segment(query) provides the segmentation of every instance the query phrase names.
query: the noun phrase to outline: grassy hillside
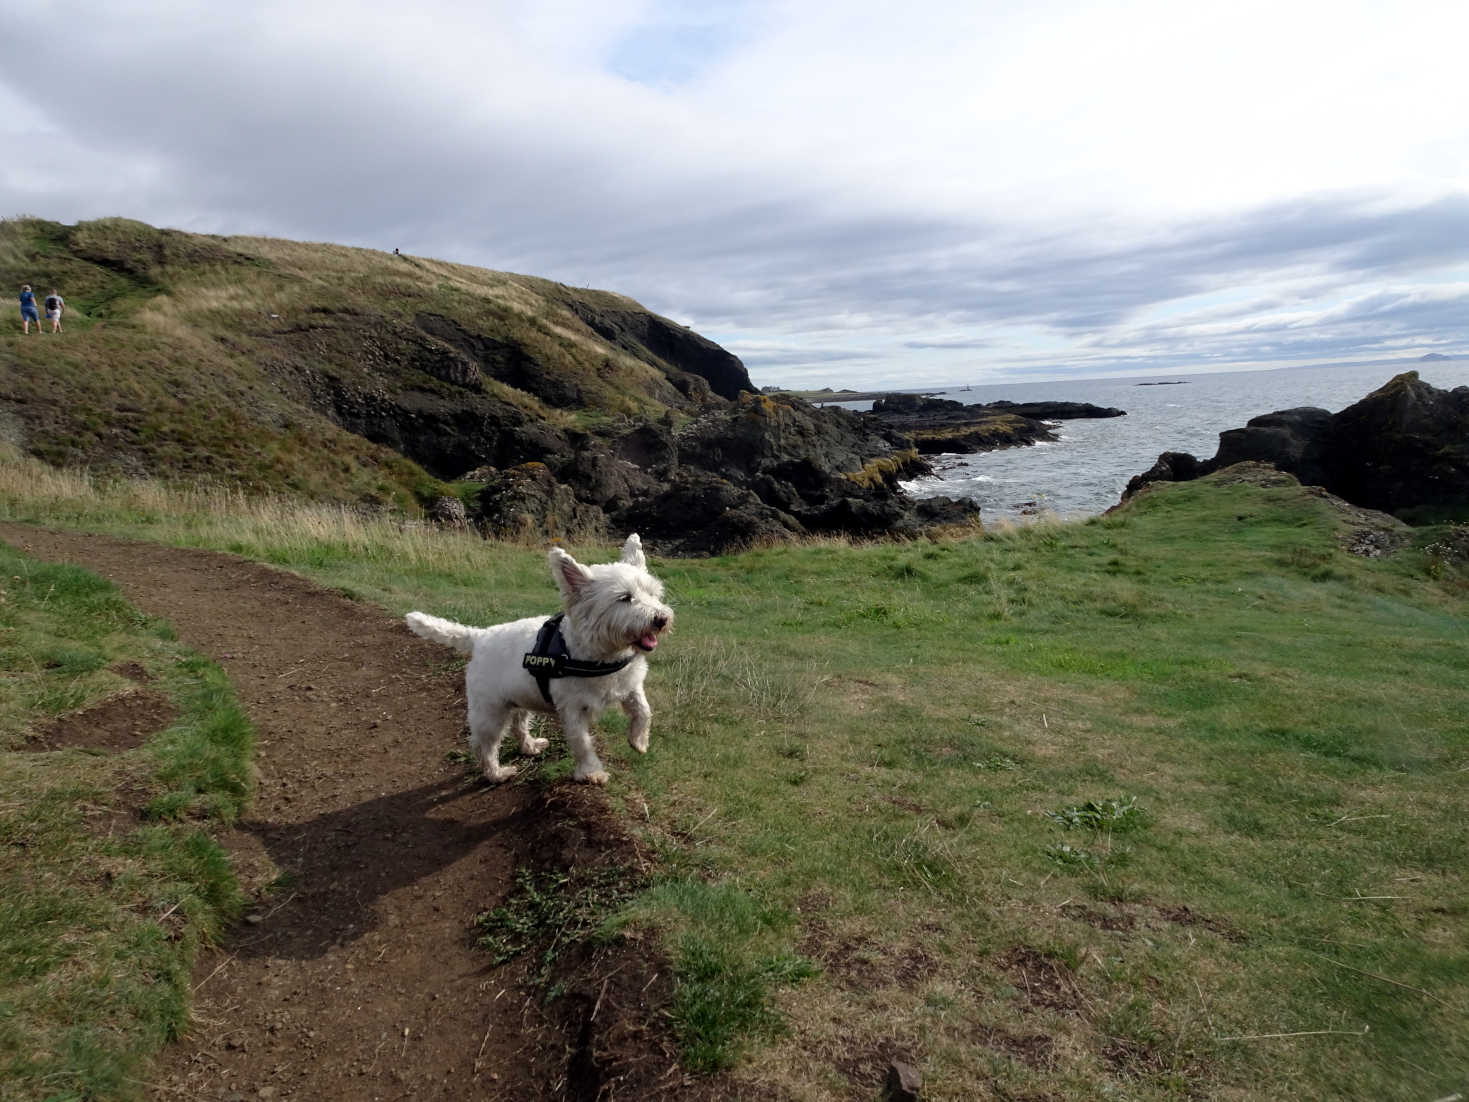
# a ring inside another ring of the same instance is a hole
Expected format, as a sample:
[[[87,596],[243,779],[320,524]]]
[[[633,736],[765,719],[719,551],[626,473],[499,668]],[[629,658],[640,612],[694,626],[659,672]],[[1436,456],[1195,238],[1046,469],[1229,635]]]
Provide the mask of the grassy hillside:
[[[18,323],[0,334],[0,437],[54,465],[185,480],[210,478],[257,493],[286,492],[321,500],[416,507],[476,462],[416,447],[415,432],[454,432],[455,417],[471,425],[545,423],[560,429],[594,427],[627,418],[653,418],[698,407],[698,396],[667,345],[638,330],[654,316],[620,295],[567,287],[535,278],[368,250],[258,238],[198,236],[114,218],[68,226],[34,219],[0,221],[0,287],[32,283],[42,295],[55,285],[67,301],[63,335],[22,338]],[[702,340],[653,318],[679,341]]]
[[[866,547],[821,543],[721,558],[654,562],[680,615],[676,632],[652,659],[653,741],[646,758],[625,749],[620,714],[602,719],[611,799],[659,856],[652,885],[610,917],[605,933],[657,942],[678,962],[673,1024],[692,1066],[721,1067],[779,1098],[873,1097],[889,1057],[906,1056],[923,1069],[925,1099],[1427,1099],[1463,1092],[1469,1059],[1469,888],[1465,876],[1469,692],[1469,537],[1462,528],[1419,529],[1393,556],[1366,560],[1342,550],[1354,516],[1282,479],[1229,482],[1216,477],[1155,487],[1110,516],[952,541]],[[397,612],[415,606],[480,624],[551,609],[554,591],[539,554],[471,538],[410,532],[336,513],[241,508],[137,485],[99,494],[99,485],[12,459],[0,465],[0,516],[73,524],[220,548],[285,565]],[[516,783],[555,783],[570,774],[566,756],[554,754]]]

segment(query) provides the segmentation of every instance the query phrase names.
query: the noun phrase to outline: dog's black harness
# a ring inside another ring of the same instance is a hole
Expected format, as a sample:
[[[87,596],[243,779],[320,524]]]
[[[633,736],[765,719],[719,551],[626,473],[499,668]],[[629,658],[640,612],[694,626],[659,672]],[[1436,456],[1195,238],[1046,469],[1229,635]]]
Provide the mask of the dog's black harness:
[[[631,663],[636,655],[611,663],[576,660],[570,657],[561,629],[564,613],[558,613],[548,619],[539,630],[533,650],[523,656],[523,667],[532,674],[546,703],[551,706],[550,680],[565,677],[595,677],[608,675],[621,670]]]

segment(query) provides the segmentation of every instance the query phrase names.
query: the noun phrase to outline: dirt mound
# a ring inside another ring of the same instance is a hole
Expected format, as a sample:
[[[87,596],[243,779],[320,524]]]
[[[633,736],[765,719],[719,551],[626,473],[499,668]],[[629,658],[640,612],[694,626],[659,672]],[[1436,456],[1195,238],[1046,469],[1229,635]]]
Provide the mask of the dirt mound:
[[[195,1029],[161,1054],[151,1079],[158,1099],[520,1099],[719,1096],[682,1074],[660,1018],[670,971],[642,946],[587,951],[563,998],[547,1004],[516,963],[498,967],[472,941],[473,917],[507,898],[517,868],[545,866],[547,838],[560,839],[572,856],[607,862],[637,859],[599,794],[518,784],[487,789],[446,756],[463,744],[461,673],[444,650],[411,635],[399,621],[285,573],[229,556],[0,523],[0,537],[34,557],[79,564],[115,581],[134,605],[172,621],[182,640],[222,665],[257,730],[258,792],[246,820],[223,838],[251,903],[244,920],[220,948],[202,955],[194,979]]]

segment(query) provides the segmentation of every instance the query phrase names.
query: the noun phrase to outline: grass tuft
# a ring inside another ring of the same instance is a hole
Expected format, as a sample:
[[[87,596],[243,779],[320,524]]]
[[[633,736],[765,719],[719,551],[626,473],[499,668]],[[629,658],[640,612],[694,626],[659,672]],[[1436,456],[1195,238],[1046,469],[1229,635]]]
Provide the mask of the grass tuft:
[[[506,902],[474,918],[477,944],[491,953],[496,964],[505,963],[533,949],[538,949],[536,983],[545,984],[563,953],[600,930],[614,909],[636,891],[641,879],[635,870],[617,867],[569,872],[517,870],[515,889]]]

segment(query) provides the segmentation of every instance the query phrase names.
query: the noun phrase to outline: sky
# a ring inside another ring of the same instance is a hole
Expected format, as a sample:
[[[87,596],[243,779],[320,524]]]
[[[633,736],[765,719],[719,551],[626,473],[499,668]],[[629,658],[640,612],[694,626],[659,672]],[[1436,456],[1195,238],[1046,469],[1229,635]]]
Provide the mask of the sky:
[[[617,291],[712,338],[741,357],[757,385],[907,387],[1197,371],[1469,352],[1469,4],[1461,0],[1025,0],[840,0],[480,0],[431,3],[244,0],[0,0],[0,216],[34,215],[65,222],[118,215],[193,232],[265,235],[402,251]]]

